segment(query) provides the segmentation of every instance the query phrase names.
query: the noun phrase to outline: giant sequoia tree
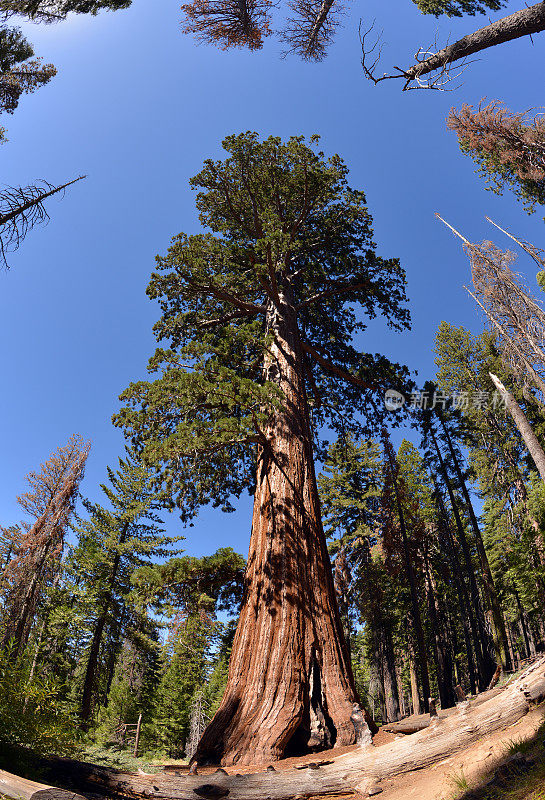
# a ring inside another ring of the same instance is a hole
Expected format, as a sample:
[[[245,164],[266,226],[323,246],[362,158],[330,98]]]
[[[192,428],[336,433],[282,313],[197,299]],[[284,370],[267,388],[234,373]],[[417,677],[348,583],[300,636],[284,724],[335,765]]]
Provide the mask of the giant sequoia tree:
[[[360,355],[351,345],[353,335],[366,329],[354,309],[359,306],[368,318],[381,314],[397,330],[408,326],[403,272],[397,260],[376,256],[364,193],[347,187],[347,168],[338,156],[327,159],[299,136],[284,143],[272,137],[261,143],[256,134],[247,133],[225,139],[226,160],[207,163],[191,183],[199,191],[196,204],[208,233],[177,236],[153,277],[147,292],[160,302],[163,314],[155,329],[159,339],[170,340],[171,348],[158,350],[150,366],[162,374],[153,382],[134,383],[123,395],[126,405],[117,418],[157,472],[157,480],[187,518],[206,502],[229,509],[231,497],[247,487],[255,494],[252,532],[241,615],[233,647],[227,688],[220,707],[202,739],[196,755],[197,761],[252,762],[331,743],[346,744],[354,739],[349,717],[356,693],[334,592],[330,565],[320,514],[313,460],[313,432],[326,418],[333,428],[362,432],[352,413],[365,407],[365,386],[372,372],[374,384],[397,370],[380,356]]]

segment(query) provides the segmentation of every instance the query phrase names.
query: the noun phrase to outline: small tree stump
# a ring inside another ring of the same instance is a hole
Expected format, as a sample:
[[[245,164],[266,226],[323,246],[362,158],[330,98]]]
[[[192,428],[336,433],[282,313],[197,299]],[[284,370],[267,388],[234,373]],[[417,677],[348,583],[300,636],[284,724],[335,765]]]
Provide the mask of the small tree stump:
[[[353,710],[350,718],[355,730],[356,740],[356,744],[360,747],[367,747],[372,745],[372,735],[361,708],[359,704],[355,703],[353,706]]]

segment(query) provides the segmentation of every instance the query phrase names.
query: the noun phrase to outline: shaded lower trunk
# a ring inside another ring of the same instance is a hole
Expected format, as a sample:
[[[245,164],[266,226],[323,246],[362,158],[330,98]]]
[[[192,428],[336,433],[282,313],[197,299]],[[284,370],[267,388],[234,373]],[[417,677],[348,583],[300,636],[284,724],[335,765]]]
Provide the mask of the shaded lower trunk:
[[[330,746],[351,744],[355,738],[350,716],[357,698],[348,651],[336,600],[329,557],[321,521],[304,380],[304,368],[295,312],[284,296],[280,307],[271,308],[267,323],[273,339],[265,371],[266,379],[275,381],[283,394],[282,408],[274,413],[259,452],[251,537],[243,603],[231,655],[227,686],[219,709],[205,732],[194,756],[195,763],[258,763]]]
[[[420,699],[419,689],[414,650],[411,644],[409,644],[408,652],[409,654],[409,669],[411,693],[412,709],[413,715],[420,715],[422,712],[422,705]]]

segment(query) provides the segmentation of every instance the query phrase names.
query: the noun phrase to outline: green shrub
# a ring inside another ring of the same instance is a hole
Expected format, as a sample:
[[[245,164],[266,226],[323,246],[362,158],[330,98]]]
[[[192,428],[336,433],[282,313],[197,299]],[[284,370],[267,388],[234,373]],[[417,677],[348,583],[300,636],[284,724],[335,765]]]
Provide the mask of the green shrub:
[[[13,660],[8,648],[0,651],[0,742],[3,746],[0,750],[4,751],[11,748],[28,748],[40,754],[67,752],[72,748],[77,732],[73,710],[67,702],[61,699],[61,686],[52,679],[37,677],[29,685],[28,680],[28,664],[19,660]]]

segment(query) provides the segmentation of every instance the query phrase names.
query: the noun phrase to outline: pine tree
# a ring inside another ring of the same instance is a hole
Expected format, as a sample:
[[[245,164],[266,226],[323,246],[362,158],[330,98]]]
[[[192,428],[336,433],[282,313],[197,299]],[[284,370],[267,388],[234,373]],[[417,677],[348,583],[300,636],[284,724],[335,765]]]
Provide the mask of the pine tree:
[[[5,26],[0,26],[0,113],[13,113],[17,107],[22,94],[31,93],[41,86],[49,82],[56,73],[55,67],[51,64],[42,64],[41,59],[33,58],[34,50],[18,28],[9,28]],[[0,142],[4,135],[4,129],[0,130]]]
[[[86,626],[89,637],[85,655],[81,691],[80,718],[83,727],[88,727],[96,702],[100,667],[107,663],[106,678],[113,673],[116,657],[123,640],[134,621],[137,627],[139,623],[139,608],[131,599],[131,579],[136,569],[149,564],[153,559],[172,554],[172,545],[182,538],[165,536],[159,526],[160,520],[154,510],[156,503],[155,492],[151,489],[149,472],[129,453],[125,459],[119,459],[119,470],[108,469],[109,484],[100,486],[110,504],[109,509],[97,503],[83,502],[90,516],[85,520],[80,518],[76,529],[78,544],[71,558],[71,568],[87,618]]]
[[[461,16],[465,14],[472,15],[479,13],[483,14],[490,10],[497,10],[506,5],[506,0],[412,0],[424,14],[432,14],[436,16],[445,15],[450,17],[455,16]]]
[[[86,13],[95,15],[103,10],[116,10],[128,8],[133,0],[0,0],[0,15],[6,19],[16,15],[25,16],[36,22],[56,22],[62,20],[70,13]]]
[[[177,618],[171,628],[164,656],[164,666],[156,693],[153,725],[159,749],[170,757],[183,757],[189,736],[192,705],[196,692],[202,690],[207,676],[209,650],[214,634],[214,621],[206,611],[202,610],[188,616]]]
[[[403,274],[396,259],[384,260],[375,254],[370,219],[362,193],[346,186],[346,167],[338,156],[327,160],[299,137],[284,143],[274,137],[262,142],[251,132],[225,139],[226,161],[209,162],[193,181],[201,220],[210,233],[177,237],[150,285],[149,294],[160,301],[164,315],[155,328],[159,338],[170,339],[171,348],[158,350],[150,365],[163,373],[155,382],[134,384],[122,395],[127,404],[117,418],[157,472],[159,482],[187,518],[206,502],[229,509],[229,498],[249,487],[256,493],[245,597],[231,659],[230,676],[223,703],[200,743],[197,759],[229,762],[279,758],[293,741],[303,742],[310,737],[311,681],[319,679],[329,715],[329,739],[345,744],[354,737],[350,716],[355,690],[335,598],[328,555],[321,523],[313,462],[313,431],[326,418],[334,428],[363,429],[352,413],[366,408],[364,387],[381,384],[387,374],[395,384],[399,370],[383,358],[358,354],[351,344],[352,335],[366,326],[355,317],[354,306],[361,306],[369,318],[381,313],[395,329],[407,326]]]

